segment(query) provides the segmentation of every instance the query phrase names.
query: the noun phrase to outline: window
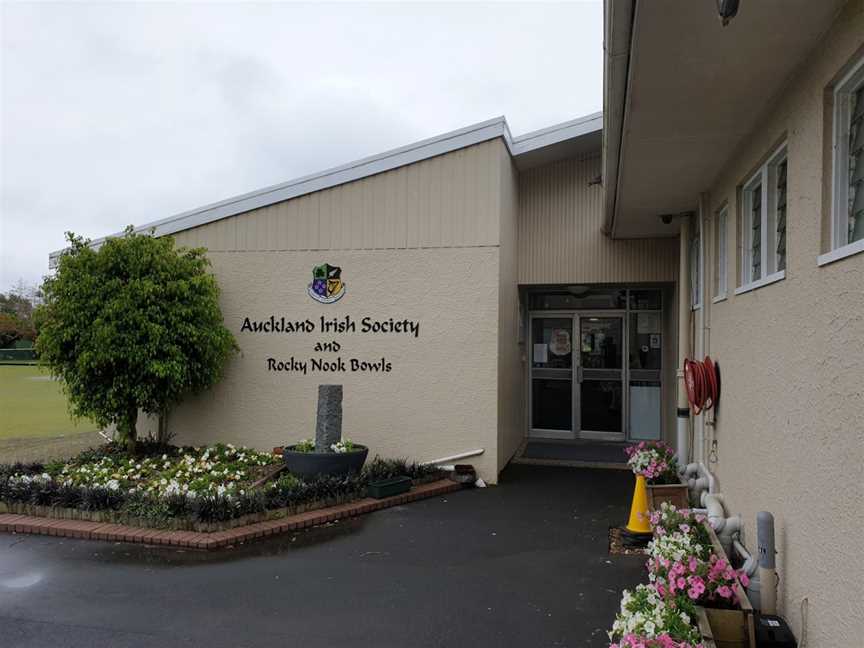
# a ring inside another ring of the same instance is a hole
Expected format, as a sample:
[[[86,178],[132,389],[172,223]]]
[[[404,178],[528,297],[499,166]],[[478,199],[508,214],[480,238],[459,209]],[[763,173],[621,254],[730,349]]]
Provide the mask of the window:
[[[741,266],[741,288],[736,292],[742,292],[784,278],[787,255],[786,247],[787,235],[787,157],[785,143],[769,159],[746,183],[743,190],[741,239],[742,243]]]
[[[718,213],[715,220],[715,234],[714,238],[715,262],[714,266],[715,274],[715,299],[717,300],[726,297],[727,289],[727,219],[728,209],[724,206]]]
[[[864,250],[864,59],[863,57],[837,85],[834,92],[834,134],[832,232],[831,249],[851,253]],[[844,255],[829,254],[819,258],[820,263],[832,261]]]
[[[701,222],[697,226],[694,236],[690,242],[690,252],[689,259],[691,302],[691,308],[695,310],[701,307],[701,272],[702,266],[701,251]]]

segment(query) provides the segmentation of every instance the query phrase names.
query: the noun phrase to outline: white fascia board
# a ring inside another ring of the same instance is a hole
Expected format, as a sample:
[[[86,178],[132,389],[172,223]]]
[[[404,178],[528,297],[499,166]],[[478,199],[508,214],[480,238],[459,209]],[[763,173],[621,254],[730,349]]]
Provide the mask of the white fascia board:
[[[512,155],[516,157],[521,154],[600,131],[603,125],[603,115],[601,111],[586,116],[525,134],[512,139]]]
[[[157,236],[172,234],[252,210],[361,179],[497,138],[501,137],[512,156],[600,130],[602,126],[602,114],[597,113],[527,134],[518,138],[512,138],[505,116],[498,117],[320,172],[240,195],[133,228],[137,232],[152,232]],[[54,269],[58,257],[63,253],[65,249],[49,254],[49,267]],[[108,238],[122,236],[122,232],[91,241],[92,246],[97,247]]]

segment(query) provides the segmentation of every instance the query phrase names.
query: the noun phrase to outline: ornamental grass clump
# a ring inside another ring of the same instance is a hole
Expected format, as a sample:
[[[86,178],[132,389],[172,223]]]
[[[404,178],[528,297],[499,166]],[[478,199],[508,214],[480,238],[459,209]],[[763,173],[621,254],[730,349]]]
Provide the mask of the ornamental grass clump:
[[[403,458],[397,459],[384,459],[376,455],[374,459],[363,468],[363,474],[370,482],[379,481],[401,476],[406,476],[414,480],[426,479],[440,474],[441,470],[436,465],[425,465],[409,461]]]
[[[697,616],[695,605],[685,597],[661,597],[652,585],[640,584],[634,591],[625,590],[622,597],[620,611],[617,615],[612,630],[608,633],[611,643],[610,648],[650,646],[683,648],[701,646],[701,636],[696,626]]]
[[[660,441],[643,441],[623,449],[628,457],[627,463],[634,474],[643,476],[649,484],[657,485],[678,483],[678,465],[674,450],[666,444]]]

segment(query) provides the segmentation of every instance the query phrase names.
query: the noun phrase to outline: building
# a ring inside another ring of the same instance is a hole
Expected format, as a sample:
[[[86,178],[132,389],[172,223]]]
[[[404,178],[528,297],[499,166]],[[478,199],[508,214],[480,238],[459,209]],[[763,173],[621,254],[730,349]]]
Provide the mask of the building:
[[[593,115],[514,138],[502,117],[307,177],[253,192],[143,226],[190,246],[206,246],[222,291],[222,310],[242,349],[219,386],[172,411],[168,426],[181,443],[232,441],[265,448],[313,435],[317,384],[344,383],[346,435],[377,453],[427,460],[482,450],[469,459],[491,484],[527,438],[628,440],[663,438],[716,474],[730,511],[743,515],[745,543],[754,544],[756,511],[771,510],[777,519],[781,611],[814,646],[856,645],[864,615],[864,570],[858,541],[863,493],[857,479],[864,457],[864,253],[864,1],[747,1],[725,27],[713,2],[606,0],[604,116]],[[722,396],[716,412],[691,417],[680,383],[683,357],[714,356],[722,369]]]

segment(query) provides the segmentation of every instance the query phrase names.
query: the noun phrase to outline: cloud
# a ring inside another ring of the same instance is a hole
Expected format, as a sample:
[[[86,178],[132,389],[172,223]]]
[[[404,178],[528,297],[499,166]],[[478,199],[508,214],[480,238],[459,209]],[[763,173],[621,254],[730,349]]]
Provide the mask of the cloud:
[[[22,278],[33,284],[47,271],[47,253],[63,246],[65,229],[93,238],[271,184],[277,183],[505,113],[516,135],[600,109],[602,6],[598,4],[384,4],[376,5],[338,4],[3,4],[0,109],[0,291]]]

